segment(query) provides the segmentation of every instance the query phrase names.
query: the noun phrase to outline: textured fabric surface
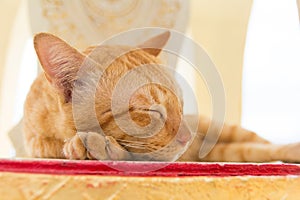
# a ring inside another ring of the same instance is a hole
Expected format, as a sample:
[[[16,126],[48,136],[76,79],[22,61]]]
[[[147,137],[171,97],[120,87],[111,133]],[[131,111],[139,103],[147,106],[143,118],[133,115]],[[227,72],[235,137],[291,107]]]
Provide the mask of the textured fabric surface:
[[[48,160],[0,160],[0,171],[5,172],[19,172],[24,173],[47,174],[79,175],[93,175],[116,176],[152,176],[156,177],[159,176],[168,177],[191,176],[222,176],[220,177],[229,176],[273,176],[300,175],[300,165],[295,164],[269,163],[262,164],[246,163],[198,163],[192,162],[188,163],[180,162],[171,163],[155,162],[119,162],[83,161],[57,160]]]
[[[243,164],[209,163],[144,163],[122,162],[78,161],[55,160],[0,160],[0,195],[1,199],[67,199],[108,199],[215,199],[299,199],[300,193],[300,170],[299,165],[287,164]],[[118,167],[126,170],[122,172],[117,170]],[[151,171],[151,167],[158,169]],[[156,168],[159,166],[163,168]]]

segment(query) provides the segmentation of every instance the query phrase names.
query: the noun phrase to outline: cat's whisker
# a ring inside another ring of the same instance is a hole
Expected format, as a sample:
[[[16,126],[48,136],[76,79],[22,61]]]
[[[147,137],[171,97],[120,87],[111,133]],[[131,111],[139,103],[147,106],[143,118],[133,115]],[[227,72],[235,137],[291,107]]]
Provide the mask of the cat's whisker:
[[[118,142],[125,142],[132,143],[132,142],[136,143],[145,144],[144,142],[138,141],[133,141],[127,140],[117,139]]]
[[[147,144],[141,144],[135,143],[123,142],[119,142],[119,144],[126,145],[131,145],[143,147],[147,146]]]
[[[146,146],[137,146],[130,144],[120,144],[125,147],[129,147],[139,149],[146,149]]]
[[[140,144],[142,143],[138,144],[140,143],[128,142],[119,142],[120,144],[129,145],[143,146],[147,145],[145,144]]]
[[[125,147],[129,147],[139,149],[145,149],[150,151],[154,151],[158,149],[151,147],[146,144],[137,144],[130,142],[132,143],[124,143],[120,142],[120,146],[121,145]]]
[[[156,151],[157,149],[157,147],[155,146],[150,146],[150,144],[147,144],[143,142],[139,141],[133,141],[118,139],[119,144],[120,144],[125,147],[129,147],[139,149],[145,149],[151,151]]]
[[[142,146],[146,146],[146,144],[139,144],[131,143],[123,142],[119,142],[119,144],[125,145],[129,145]]]

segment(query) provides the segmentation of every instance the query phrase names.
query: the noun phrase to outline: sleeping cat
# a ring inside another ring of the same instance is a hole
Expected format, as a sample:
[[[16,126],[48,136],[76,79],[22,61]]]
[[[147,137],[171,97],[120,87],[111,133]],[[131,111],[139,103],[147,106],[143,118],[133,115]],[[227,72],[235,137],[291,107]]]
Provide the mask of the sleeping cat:
[[[210,153],[203,158],[199,158],[199,151],[210,123],[209,119],[205,117],[200,118],[196,135],[189,130],[187,123],[192,124],[198,121],[195,116],[185,116],[183,121],[183,101],[179,89],[172,77],[161,65],[158,56],[161,50],[168,40],[170,33],[166,32],[150,39],[137,47],[121,46],[93,46],[81,53],[56,36],[46,33],[37,34],[34,38],[34,46],[44,72],[38,76],[31,88],[26,100],[24,112],[24,122],[25,146],[28,154],[33,157],[48,158],[117,160],[196,161],[222,161],[261,162],[279,160],[290,162],[299,162],[300,144],[279,145],[271,144],[254,133],[237,126],[224,125],[219,140]],[[95,129],[95,123],[91,122],[92,113],[83,107],[77,109],[76,123],[74,117],[74,105],[76,107],[80,98],[84,99],[90,96],[87,91],[85,80],[94,84],[95,88],[92,98],[97,123],[101,126],[101,130]],[[123,105],[119,103],[117,109],[113,111],[112,106],[113,97],[121,99],[125,97],[133,84],[141,79],[152,80],[156,79],[168,84],[167,88],[160,84],[152,83],[144,85],[136,90],[129,99],[129,103]],[[132,121],[144,131],[140,132],[128,125],[126,130],[117,122],[128,113]],[[113,93],[122,77],[135,69],[137,74],[133,79],[122,84],[123,88],[120,93]],[[79,79],[80,69],[91,69],[88,73],[93,75],[88,79]],[[120,55],[106,67],[107,61],[113,55]],[[160,127],[154,135],[147,135],[156,127]],[[101,78],[97,77],[101,73]]]

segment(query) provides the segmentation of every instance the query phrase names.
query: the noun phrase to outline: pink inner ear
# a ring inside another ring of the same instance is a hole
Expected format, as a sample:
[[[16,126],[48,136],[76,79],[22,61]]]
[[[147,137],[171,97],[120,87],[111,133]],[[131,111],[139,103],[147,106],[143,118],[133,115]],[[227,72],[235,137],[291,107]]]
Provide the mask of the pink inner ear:
[[[37,35],[36,35],[34,39],[34,46],[38,57],[43,69],[44,69],[46,76],[48,80],[54,77],[55,77],[55,67],[58,67],[51,63],[52,56],[51,55],[51,53],[54,51],[59,51],[59,46],[58,42],[62,42],[62,41],[54,36],[45,33],[41,33]]]
[[[49,63],[49,61],[51,58],[49,50],[49,47],[45,45],[40,45],[38,48],[37,52],[40,62],[42,66],[42,67],[47,75],[48,78],[54,78],[55,76],[55,72],[54,67],[56,66],[52,66],[50,61]]]
[[[54,78],[58,78],[55,76],[63,70],[67,74],[68,73],[72,73],[73,71],[77,71],[77,69],[82,62],[85,57],[65,42],[59,38],[53,35],[45,33],[41,33],[36,35],[34,39],[34,46],[39,59],[43,69],[44,69],[47,78],[51,83]]]
[[[37,35],[36,35],[34,39],[34,46],[40,62],[45,72],[48,76],[48,78],[53,78],[55,75],[55,71],[57,67],[53,61],[54,57],[53,53],[61,51],[61,46],[63,46],[63,41],[62,41],[58,38],[52,35],[45,33],[41,33]]]

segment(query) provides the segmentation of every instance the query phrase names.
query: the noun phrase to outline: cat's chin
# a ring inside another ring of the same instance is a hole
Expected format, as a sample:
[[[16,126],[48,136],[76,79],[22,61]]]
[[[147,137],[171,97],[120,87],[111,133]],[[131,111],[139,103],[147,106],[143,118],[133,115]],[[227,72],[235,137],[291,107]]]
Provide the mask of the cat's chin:
[[[173,162],[177,161],[182,154],[186,151],[189,146],[190,142],[180,143],[180,144],[175,140],[170,144],[156,151],[147,153],[131,153],[133,161],[149,161],[168,162]]]

